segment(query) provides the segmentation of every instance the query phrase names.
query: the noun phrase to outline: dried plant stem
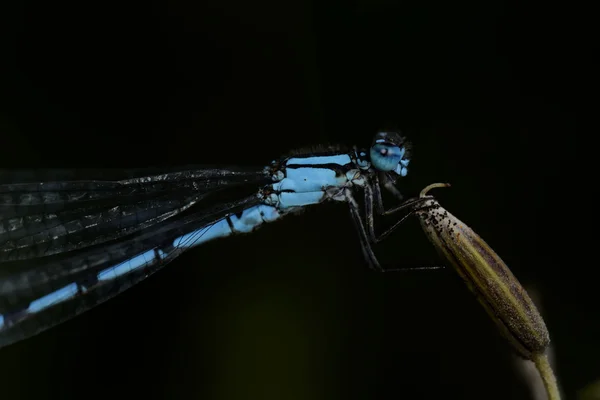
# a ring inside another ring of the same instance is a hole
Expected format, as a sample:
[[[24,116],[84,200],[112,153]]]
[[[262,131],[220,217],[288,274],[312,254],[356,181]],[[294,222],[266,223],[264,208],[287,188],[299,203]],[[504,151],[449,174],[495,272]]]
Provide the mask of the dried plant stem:
[[[548,395],[548,400],[560,400],[560,394],[555,376],[553,371],[550,365],[547,355],[544,353],[534,353],[531,358],[538,370],[542,379]]]
[[[496,323],[500,331],[509,341],[515,351],[524,359],[533,361],[540,375],[549,400],[561,400],[557,382],[549,362],[546,352],[550,344],[550,338],[545,322],[528,294],[504,262],[478,234],[457,218],[446,210],[432,197],[427,195],[430,189],[450,186],[443,183],[435,183],[422,190],[419,197],[427,200],[413,211],[419,216],[422,228],[438,252],[455,267],[456,271],[475,295],[484,308]]]

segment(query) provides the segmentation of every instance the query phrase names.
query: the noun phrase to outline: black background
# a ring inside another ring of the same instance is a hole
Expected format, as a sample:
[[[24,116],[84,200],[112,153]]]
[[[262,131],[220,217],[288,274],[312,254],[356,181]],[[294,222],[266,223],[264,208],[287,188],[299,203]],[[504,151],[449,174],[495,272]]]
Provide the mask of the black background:
[[[587,174],[594,158],[583,156],[584,136],[596,134],[583,123],[591,90],[591,34],[585,10],[539,2],[401,2],[386,1],[326,2],[228,1],[195,2],[179,0],[139,4],[115,2],[20,2],[2,6],[0,161],[2,167],[139,167],[187,164],[262,165],[292,149],[326,142],[368,146],[377,129],[401,128],[416,146],[408,177],[401,182],[403,193],[412,195],[431,182],[452,182],[453,188],[435,193],[444,206],[476,230],[498,252],[539,302],[552,336],[558,373],[566,399],[600,376],[594,244],[594,204]],[[96,309],[43,334],[0,351],[0,392],[3,399],[48,399],[140,397],[230,399],[399,399],[531,399],[507,344],[452,270],[378,274],[366,269],[345,205],[327,204],[266,227],[249,236],[217,241],[191,251],[148,280]],[[376,250],[387,265],[436,265],[438,259],[415,221],[410,221]]]

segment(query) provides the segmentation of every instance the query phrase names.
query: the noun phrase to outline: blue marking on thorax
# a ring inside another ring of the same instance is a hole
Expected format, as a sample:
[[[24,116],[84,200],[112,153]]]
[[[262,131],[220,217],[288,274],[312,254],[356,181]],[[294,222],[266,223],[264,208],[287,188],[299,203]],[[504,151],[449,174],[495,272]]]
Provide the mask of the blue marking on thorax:
[[[347,179],[345,175],[336,176],[336,172],[328,168],[315,168],[307,167],[305,168],[288,168],[286,171],[286,178],[272,185],[273,189],[277,191],[292,190],[296,192],[312,192],[322,190],[326,187],[337,186],[342,186],[347,183]]]
[[[305,206],[319,203],[323,201],[325,195],[325,191],[316,191],[312,192],[304,192],[298,193],[284,192],[279,194],[279,199],[278,206],[281,210],[288,208]]]
[[[330,164],[337,164],[341,166],[351,163],[351,157],[347,154],[335,154],[337,155],[320,156],[298,157],[291,158],[287,160],[286,165],[307,165]]]
[[[0,328],[1,330],[4,324],[4,319],[3,315],[0,314]]]
[[[33,301],[28,307],[27,312],[32,313],[36,313],[50,306],[67,300],[74,297],[78,292],[78,286],[76,283],[72,283],[60,289],[50,293],[38,299]]]
[[[364,151],[360,151],[357,155],[356,163],[358,167],[362,169],[366,169],[370,168],[371,164],[371,162],[366,159],[367,155]]]

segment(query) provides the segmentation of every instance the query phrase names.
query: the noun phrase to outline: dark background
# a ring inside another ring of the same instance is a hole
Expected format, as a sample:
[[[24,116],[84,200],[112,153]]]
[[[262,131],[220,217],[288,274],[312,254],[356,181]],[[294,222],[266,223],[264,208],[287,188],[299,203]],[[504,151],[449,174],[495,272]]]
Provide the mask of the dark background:
[[[187,164],[263,165],[291,149],[322,143],[368,146],[377,129],[401,128],[416,146],[408,177],[400,183],[405,194],[413,195],[430,182],[449,181],[454,186],[435,193],[444,206],[476,230],[499,253],[540,304],[553,340],[557,371],[566,399],[575,398],[578,390],[600,377],[600,324],[597,311],[593,223],[594,203],[587,187],[590,158],[583,155],[584,135],[595,134],[583,122],[590,90],[592,41],[585,10],[539,2],[477,1],[427,3],[382,1],[325,2],[233,1],[196,2],[179,0],[139,4],[115,2],[16,2],[1,6],[0,166],[5,167],[142,167]],[[213,242],[189,252],[157,274],[102,306],[43,334],[0,351],[0,396],[4,399],[54,399],[139,397],[229,399],[508,399],[531,399],[509,348],[481,308],[452,270],[379,274],[366,269],[345,205],[327,204],[266,227],[249,236]],[[410,221],[376,250],[387,265],[434,265],[440,262],[415,221]]]

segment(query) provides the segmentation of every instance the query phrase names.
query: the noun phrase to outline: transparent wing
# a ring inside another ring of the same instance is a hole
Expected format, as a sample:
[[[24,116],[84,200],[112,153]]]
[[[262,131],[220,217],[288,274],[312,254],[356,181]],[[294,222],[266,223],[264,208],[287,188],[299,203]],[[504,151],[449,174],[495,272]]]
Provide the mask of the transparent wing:
[[[76,180],[45,182],[0,184],[0,261],[23,260],[71,251],[106,242],[134,233],[170,218],[186,210],[210,194],[233,185],[263,182],[266,178],[264,173],[216,169],[195,169],[133,178],[116,181],[102,180]],[[19,172],[9,177],[5,172],[3,179],[14,180],[14,176],[33,178],[34,174]]]
[[[190,247],[214,237],[226,217],[258,204],[256,189],[267,180],[263,172],[247,172],[228,170],[196,169],[115,181],[100,180],[56,181],[48,183],[9,183],[0,185],[0,347],[33,335],[74,316],[110,298],[155,272]],[[236,193],[238,200],[224,201]],[[242,186],[247,193],[239,201]]]

